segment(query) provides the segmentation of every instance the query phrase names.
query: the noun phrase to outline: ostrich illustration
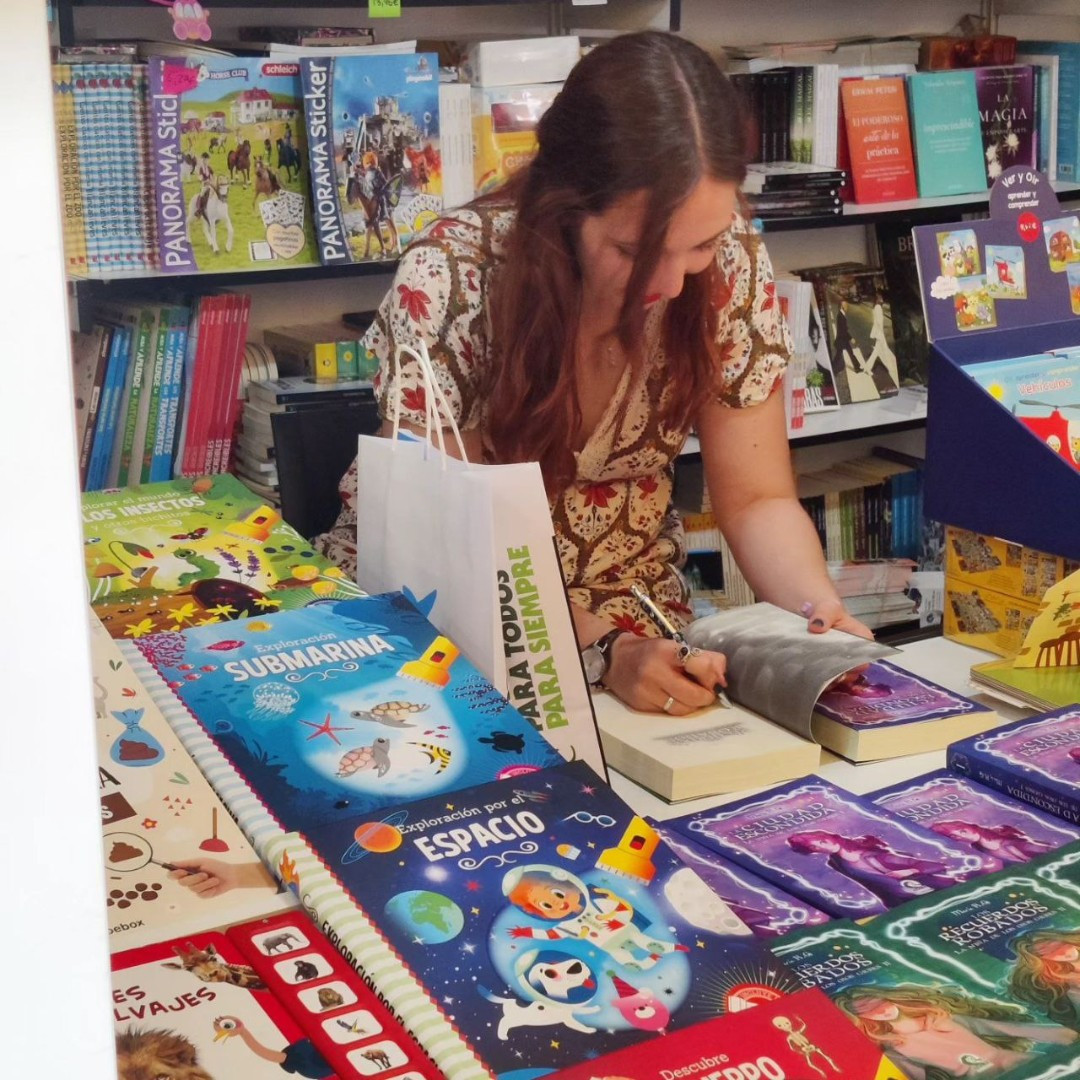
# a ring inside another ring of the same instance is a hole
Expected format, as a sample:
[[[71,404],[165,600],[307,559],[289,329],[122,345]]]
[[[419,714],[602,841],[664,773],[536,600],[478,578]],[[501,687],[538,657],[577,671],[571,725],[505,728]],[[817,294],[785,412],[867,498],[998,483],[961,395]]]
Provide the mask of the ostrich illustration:
[[[276,1049],[263,1045],[247,1028],[239,1018],[228,1014],[213,1019],[214,1041],[239,1037],[247,1048],[259,1058],[280,1065],[284,1072],[314,1080],[324,1080],[333,1076],[334,1072],[311,1041],[305,1038],[289,1044],[282,1049]]]

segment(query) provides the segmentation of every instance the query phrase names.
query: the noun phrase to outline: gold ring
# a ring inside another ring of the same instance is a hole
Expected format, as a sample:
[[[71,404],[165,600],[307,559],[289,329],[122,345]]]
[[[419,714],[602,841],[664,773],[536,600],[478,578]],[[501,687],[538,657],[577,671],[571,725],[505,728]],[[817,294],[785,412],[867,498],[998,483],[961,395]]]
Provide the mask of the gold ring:
[[[675,703],[675,699],[673,696],[669,696],[662,706],[662,710],[666,713],[670,712],[671,709]]]

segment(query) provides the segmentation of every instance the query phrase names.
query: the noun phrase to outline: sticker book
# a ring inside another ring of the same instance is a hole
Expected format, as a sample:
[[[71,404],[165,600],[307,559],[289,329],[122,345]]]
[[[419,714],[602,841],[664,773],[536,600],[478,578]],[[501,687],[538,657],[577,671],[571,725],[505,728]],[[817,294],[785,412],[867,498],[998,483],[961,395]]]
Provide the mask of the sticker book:
[[[316,553],[309,543],[281,520],[279,513],[228,473],[84,493],[82,497],[84,559],[91,606],[114,638],[139,639],[154,633],[266,615],[276,610],[363,595],[360,589],[341,570]]]
[[[562,758],[402,594],[389,594],[327,604],[138,639],[138,647],[282,829],[305,832],[317,824],[388,809],[421,794],[433,795],[500,778],[513,777],[560,762]]]
[[[874,916],[909,900],[945,888],[980,872],[981,861],[976,855],[853,794],[816,777],[807,777],[713,808],[666,822],[698,843],[714,849],[772,883],[836,917]]]
[[[1080,707],[1074,705],[1030,718],[1025,718],[1003,726],[989,733],[952,744],[948,749],[947,766],[952,771],[1043,810],[1074,824],[1080,823]]]
[[[153,176],[160,266],[166,274],[288,268],[318,263],[311,214],[303,113],[298,63],[267,59],[201,55],[197,57],[151,57],[149,64]]]
[[[291,893],[281,890],[173,731],[101,623],[90,614],[90,633],[106,900],[110,951],[119,952],[174,936],[288,910],[298,903]],[[214,879],[218,884],[206,891],[199,887]]]
[[[983,860],[983,870],[988,873],[1045,855],[1080,838],[1080,830],[1015,799],[951,772],[939,770],[871,793],[869,797],[873,802],[922,827],[976,852]]]
[[[558,1069],[781,996],[798,984],[707,885],[662,844],[657,834],[580,761],[395,807],[392,814],[358,815],[312,830],[308,838],[329,869],[375,923],[403,963],[427,989],[432,1011],[449,1019],[492,1075],[506,1077],[521,1071]]]
[[[386,55],[310,57],[301,60],[305,116],[320,260],[326,265],[396,259],[408,242],[443,210],[443,186],[440,135],[438,56],[432,52]]]
[[[815,738],[825,746],[855,762],[909,754],[915,744],[922,750],[941,749],[957,738],[980,732],[1003,722],[992,710],[884,661],[875,661],[853,679],[832,684],[819,698],[814,708],[813,731]]]
[[[876,933],[876,921],[862,927],[845,920],[797,932],[772,944],[773,952],[789,966],[807,988],[819,987],[847,1016],[851,1023],[886,1053],[910,1080],[971,1077],[1011,1078],[1016,1067],[1070,1060],[1076,1049],[1076,1032],[1046,1020],[1043,1015],[988,985],[974,966],[940,964]]]

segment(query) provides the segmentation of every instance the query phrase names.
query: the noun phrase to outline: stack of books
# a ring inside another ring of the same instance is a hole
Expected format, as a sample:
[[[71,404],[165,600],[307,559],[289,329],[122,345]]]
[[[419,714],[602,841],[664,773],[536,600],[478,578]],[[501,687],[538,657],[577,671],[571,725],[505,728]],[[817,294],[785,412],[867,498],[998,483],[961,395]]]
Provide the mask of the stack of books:
[[[843,212],[841,193],[847,178],[845,169],[784,160],[763,164],[749,165],[743,188],[756,219],[764,223],[788,220],[798,220],[801,227],[820,223],[820,219],[832,219]]]

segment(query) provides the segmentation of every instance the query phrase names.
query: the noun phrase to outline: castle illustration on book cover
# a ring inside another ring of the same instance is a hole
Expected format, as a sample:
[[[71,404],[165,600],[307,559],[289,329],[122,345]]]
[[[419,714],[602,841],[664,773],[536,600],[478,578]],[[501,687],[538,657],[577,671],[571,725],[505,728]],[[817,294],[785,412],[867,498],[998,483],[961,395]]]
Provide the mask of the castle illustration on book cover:
[[[91,606],[112,637],[137,639],[158,632],[229,621],[328,600],[361,596],[361,591],[344,573],[313,550],[307,541],[282,521],[279,513],[228,473],[83,493],[84,556]]]
[[[137,645],[286,831],[305,831],[316,824],[395,805],[404,800],[521,774],[562,761],[561,757],[424,616],[400,593],[337,602],[139,639]]]
[[[799,985],[712,890],[661,843],[657,833],[618,798],[584,762],[571,762],[507,782],[485,785],[397,807],[393,819],[353,817],[311,831],[309,842],[365,911],[492,1073],[503,1078],[537,1076],[712,1017],[776,999]]]
[[[152,57],[149,64],[153,142],[153,170],[161,268],[168,273],[272,269],[318,263],[311,217],[306,150],[298,63],[254,58],[201,56],[191,62],[176,57]]]
[[[438,55],[430,53],[304,58],[301,64],[319,254],[324,265],[396,258],[407,243],[442,211],[442,161],[440,150]]]

